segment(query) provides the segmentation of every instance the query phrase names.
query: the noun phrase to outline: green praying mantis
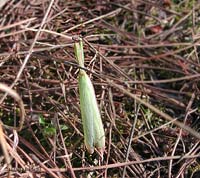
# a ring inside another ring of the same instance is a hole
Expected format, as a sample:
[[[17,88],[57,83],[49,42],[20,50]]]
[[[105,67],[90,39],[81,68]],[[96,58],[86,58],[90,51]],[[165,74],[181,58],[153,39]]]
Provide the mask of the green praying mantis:
[[[105,135],[103,126],[100,113],[97,102],[95,94],[94,88],[90,79],[85,70],[81,69],[79,71],[78,86],[79,84],[80,105],[81,114],[83,126],[84,136],[84,140],[86,148],[91,155],[94,151],[95,146],[102,155],[105,147]],[[83,43],[81,38],[77,40],[76,40],[74,45],[75,55],[78,63],[80,67],[84,68],[84,58]]]

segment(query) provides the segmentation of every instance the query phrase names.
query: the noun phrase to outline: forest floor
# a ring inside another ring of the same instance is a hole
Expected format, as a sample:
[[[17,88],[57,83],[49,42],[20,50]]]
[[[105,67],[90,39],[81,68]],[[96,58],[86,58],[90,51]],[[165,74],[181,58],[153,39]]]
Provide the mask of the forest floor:
[[[1,118],[0,129],[1,154],[0,159],[0,177],[51,177],[55,178],[68,177],[108,177],[163,178],[194,178],[200,177],[200,65],[200,0],[146,0],[95,0],[70,1],[62,0],[8,0],[0,9],[0,114]],[[74,48],[74,39],[77,35],[83,39],[85,62],[85,68],[93,83],[105,131],[106,143],[103,160],[97,150],[91,156],[86,150],[84,143],[83,130],[80,112],[78,85],[78,75],[79,67],[75,59]],[[11,128],[6,126],[16,126]]]

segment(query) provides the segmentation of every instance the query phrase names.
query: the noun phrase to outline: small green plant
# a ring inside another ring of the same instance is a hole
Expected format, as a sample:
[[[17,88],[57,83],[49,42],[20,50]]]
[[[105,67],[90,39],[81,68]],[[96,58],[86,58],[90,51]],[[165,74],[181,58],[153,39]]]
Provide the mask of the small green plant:
[[[39,123],[42,127],[42,129],[44,136],[50,137],[56,134],[56,129],[54,125],[53,127],[53,124],[46,121],[43,116],[40,116],[39,119]]]

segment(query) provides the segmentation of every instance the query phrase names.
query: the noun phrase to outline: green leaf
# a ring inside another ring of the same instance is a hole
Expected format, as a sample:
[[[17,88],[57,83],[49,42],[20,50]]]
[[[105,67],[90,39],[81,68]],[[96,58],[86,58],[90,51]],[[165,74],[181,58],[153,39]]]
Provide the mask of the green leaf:
[[[40,115],[39,118],[39,124],[43,126],[47,125],[46,124],[44,117]]]
[[[70,129],[69,128],[69,127],[65,125],[60,125],[60,128],[62,131]]]
[[[45,127],[43,131],[44,131],[43,134],[48,137],[54,136],[56,133],[56,128],[54,127]]]

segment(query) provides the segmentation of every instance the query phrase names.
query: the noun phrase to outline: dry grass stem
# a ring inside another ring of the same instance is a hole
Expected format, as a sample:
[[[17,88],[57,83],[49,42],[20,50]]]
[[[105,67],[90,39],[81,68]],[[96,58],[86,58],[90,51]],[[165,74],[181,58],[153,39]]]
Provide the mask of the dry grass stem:
[[[165,0],[161,1],[127,0],[76,1],[52,0],[35,1],[17,0],[1,1],[0,6],[0,116],[1,123],[0,138],[2,153],[0,160],[0,177],[90,177],[131,177],[144,178],[148,177],[179,178],[185,177],[194,178],[199,177],[200,171],[200,84],[199,80],[200,74],[200,28],[199,9],[200,5],[198,0]],[[87,74],[93,84],[105,134],[105,146],[103,160],[96,149],[92,155],[88,153],[84,145],[84,134],[80,111],[78,79],[79,71]],[[84,66],[77,63],[74,51],[74,44],[78,38],[83,40],[85,61]]]

